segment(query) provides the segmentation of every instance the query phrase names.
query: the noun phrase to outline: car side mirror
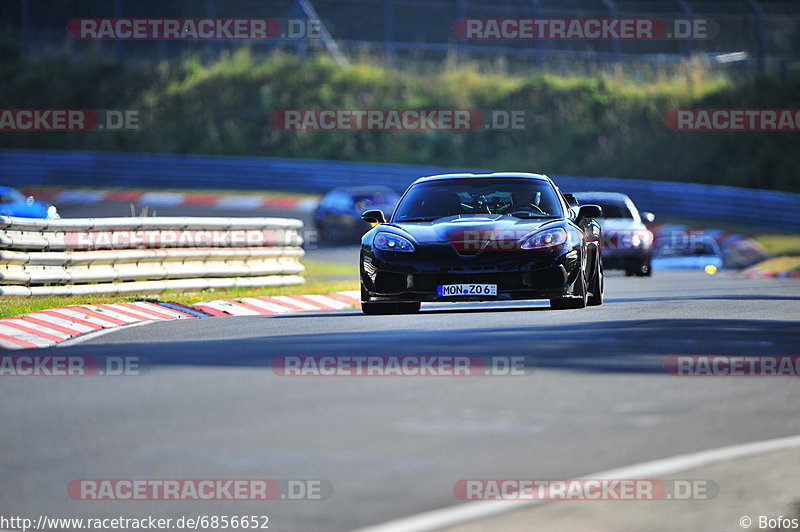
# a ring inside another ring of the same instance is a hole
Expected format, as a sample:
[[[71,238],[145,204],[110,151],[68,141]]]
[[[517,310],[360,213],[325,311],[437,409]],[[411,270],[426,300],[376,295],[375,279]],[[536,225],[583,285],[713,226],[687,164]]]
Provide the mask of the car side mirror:
[[[367,210],[361,214],[361,219],[366,222],[375,225],[382,223],[385,223],[386,220],[382,211],[383,210],[376,209],[374,210]]]
[[[641,213],[640,211],[640,217],[645,221],[650,223],[654,222],[655,218],[655,216],[653,213],[649,212],[642,211]]]
[[[578,209],[577,215],[575,221],[576,224],[580,224],[584,219],[592,219],[600,217],[602,215],[602,211],[601,207],[597,205],[588,204],[586,205],[581,205]]]

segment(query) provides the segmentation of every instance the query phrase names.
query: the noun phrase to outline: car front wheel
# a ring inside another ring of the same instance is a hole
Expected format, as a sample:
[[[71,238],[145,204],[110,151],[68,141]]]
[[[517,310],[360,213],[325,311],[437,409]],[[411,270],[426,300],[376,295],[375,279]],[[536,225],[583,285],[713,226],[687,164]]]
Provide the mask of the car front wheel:
[[[603,301],[604,283],[604,277],[602,259],[598,258],[598,263],[595,269],[595,274],[589,290],[590,294],[587,301],[587,305],[592,306],[597,306],[602,305]]]
[[[649,256],[642,264],[640,268],[636,273],[637,276],[641,276],[648,277],[652,276],[652,260]]]
[[[556,310],[571,309],[581,309],[586,307],[588,299],[587,292],[587,284],[583,270],[580,270],[575,283],[574,293],[572,297],[566,297],[550,299],[550,304],[551,308]]]

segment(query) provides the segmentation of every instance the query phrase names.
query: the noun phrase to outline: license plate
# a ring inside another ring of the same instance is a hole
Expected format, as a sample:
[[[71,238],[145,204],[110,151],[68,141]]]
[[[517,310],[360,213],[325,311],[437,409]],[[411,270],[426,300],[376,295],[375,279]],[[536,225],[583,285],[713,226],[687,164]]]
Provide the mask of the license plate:
[[[437,286],[437,297],[470,296],[497,296],[497,284],[453,284],[451,285],[443,285]]]

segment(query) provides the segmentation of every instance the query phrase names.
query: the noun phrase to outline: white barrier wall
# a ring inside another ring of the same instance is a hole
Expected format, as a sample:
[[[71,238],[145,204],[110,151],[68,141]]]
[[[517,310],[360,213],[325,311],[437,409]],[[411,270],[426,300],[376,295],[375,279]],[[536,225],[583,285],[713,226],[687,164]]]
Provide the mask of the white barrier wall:
[[[41,220],[0,216],[0,295],[60,295],[102,293],[157,292],[169,289],[192,290],[238,286],[271,286],[303,283],[301,220],[285,218],[199,218],[177,217],[72,219]]]

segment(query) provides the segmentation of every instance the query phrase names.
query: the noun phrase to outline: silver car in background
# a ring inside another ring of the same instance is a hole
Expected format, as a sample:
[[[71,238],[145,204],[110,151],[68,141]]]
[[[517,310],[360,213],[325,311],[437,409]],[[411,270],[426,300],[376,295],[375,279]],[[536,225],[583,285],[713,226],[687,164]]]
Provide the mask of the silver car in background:
[[[602,231],[602,252],[603,262],[606,269],[623,269],[627,276],[652,276],[653,234],[646,226],[644,222],[653,222],[655,218],[653,214],[648,212],[640,212],[631,199],[623,193],[591,191],[572,194],[578,204],[594,204],[602,207],[602,215],[597,219]]]

